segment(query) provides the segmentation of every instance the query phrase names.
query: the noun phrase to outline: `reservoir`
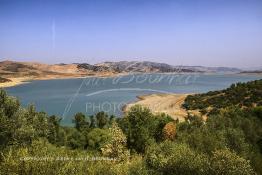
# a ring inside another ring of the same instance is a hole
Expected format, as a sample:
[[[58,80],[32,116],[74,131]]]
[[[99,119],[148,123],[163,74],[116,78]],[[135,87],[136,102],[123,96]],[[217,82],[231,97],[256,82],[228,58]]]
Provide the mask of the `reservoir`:
[[[122,107],[127,103],[135,101],[139,95],[158,93],[201,93],[210,91],[219,90],[229,87],[232,83],[243,82],[259,79],[262,77],[258,75],[224,74],[155,74],[132,74],[121,76],[111,77],[105,78],[93,77],[69,79],[41,80],[37,80],[33,81],[13,87],[6,88],[7,92],[11,95],[19,98],[22,105],[26,106],[33,103],[38,111],[44,111],[51,115],[58,115],[64,119],[60,123],[68,125],[72,124],[73,115],[77,112],[82,112],[88,115],[92,115],[100,111],[105,111],[110,114],[118,116],[122,116]]]

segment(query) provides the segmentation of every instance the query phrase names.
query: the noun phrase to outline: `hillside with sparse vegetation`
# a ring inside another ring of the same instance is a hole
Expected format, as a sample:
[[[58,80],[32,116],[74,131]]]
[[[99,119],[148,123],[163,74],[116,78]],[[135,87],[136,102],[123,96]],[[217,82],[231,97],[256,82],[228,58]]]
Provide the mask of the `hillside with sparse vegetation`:
[[[221,109],[226,108],[230,106],[235,106],[241,108],[248,108],[252,107],[261,106],[262,104],[262,78],[261,80],[257,80],[246,83],[239,83],[233,84],[228,88],[223,90],[217,91],[211,91],[207,93],[193,95],[189,95],[185,100],[184,104],[182,105],[188,110],[200,110],[201,113],[210,115],[211,114],[218,114]]]

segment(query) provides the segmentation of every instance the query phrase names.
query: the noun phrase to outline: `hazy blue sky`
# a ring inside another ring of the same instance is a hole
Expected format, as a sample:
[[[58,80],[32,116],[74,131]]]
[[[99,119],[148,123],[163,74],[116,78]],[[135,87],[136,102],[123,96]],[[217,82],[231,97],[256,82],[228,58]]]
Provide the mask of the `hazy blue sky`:
[[[28,61],[37,61],[49,63],[59,63],[82,62],[95,63],[104,61],[133,60],[145,60],[169,63],[175,65],[235,66],[244,67],[262,66],[262,0],[169,0],[92,0],[81,1],[65,0],[56,1],[4,0],[0,0],[0,58]]]

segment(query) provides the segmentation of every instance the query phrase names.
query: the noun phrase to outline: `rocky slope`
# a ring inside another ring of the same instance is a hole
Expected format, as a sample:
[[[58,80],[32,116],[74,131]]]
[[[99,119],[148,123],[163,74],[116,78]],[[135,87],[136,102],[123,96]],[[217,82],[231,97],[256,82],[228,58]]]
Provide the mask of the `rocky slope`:
[[[186,72],[211,73],[238,73],[242,71],[241,69],[228,67],[214,67],[194,66],[173,66],[168,64],[145,61],[141,62],[129,61],[122,61],[118,62],[106,62],[98,64],[96,65],[98,66],[102,66],[106,67],[122,72],[122,71],[129,72],[163,72],[161,73],[168,72],[181,72],[185,73]]]
[[[141,62],[131,61],[122,61],[118,62],[106,62],[98,64],[97,65],[97,66],[108,67],[106,68],[112,69],[119,72],[149,72],[147,73],[154,72],[164,73],[173,72],[196,72],[202,72],[202,71],[190,69],[182,67],[174,66],[167,64],[163,63],[159,63],[146,61]]]

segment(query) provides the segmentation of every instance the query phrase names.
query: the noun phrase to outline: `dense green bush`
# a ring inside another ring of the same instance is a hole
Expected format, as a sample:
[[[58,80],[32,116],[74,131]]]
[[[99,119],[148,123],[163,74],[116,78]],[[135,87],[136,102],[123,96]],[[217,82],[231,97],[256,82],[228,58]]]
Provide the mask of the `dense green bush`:
[[[237,175],[241,174],[242,175],[250,175],[255,174],[255,173],[249,163],[249,161],[245,160],[245,159],[238,156],[236,155],[238,154],[233,153],[226,149],[227,150],[219,150],[215,151],[213,156],[211,160],[211,170],[212,174],[225,175],[223,174]]]
[[[168,141],[157,145],[153,145],[148,149],[145,157],[145,161],[149,169],[150,169],[157,174],[173,174],[177,175],[182,174],[186,174],[190,175],[195,174],[217,174],[244,175],[248,175],[255,174],[251,166],[249,161],[239,156],[235,153],[230,151],[227,149],[214,151],[210,156],[197,152],[190,148],[185,144],[179,144],[172,142]]]
[[[122,129],[127,136],[127,144],[130,150],[139,153],[144,153],[146,149],[146,147],[156,142],[163,140],[163,129],[166,124],[171,121],[174,121],[168,116],[163,114],[157,115],[153,115],[149,109],[138,105],[135,105],[130,109],[125,117],[124,116],[121,122],[119,122],[119,123]]]
[[[149,168],[154,170],[157,174],[183,174],[187,175],[196,174],[208,174],[209,168],[210,170],[209,164],[208,157],[202,154],[199,154],[194,151],[184,144],[178,144],[168,141],[162,143],[153,145],[148,149],[145,158],[146,163]]]

